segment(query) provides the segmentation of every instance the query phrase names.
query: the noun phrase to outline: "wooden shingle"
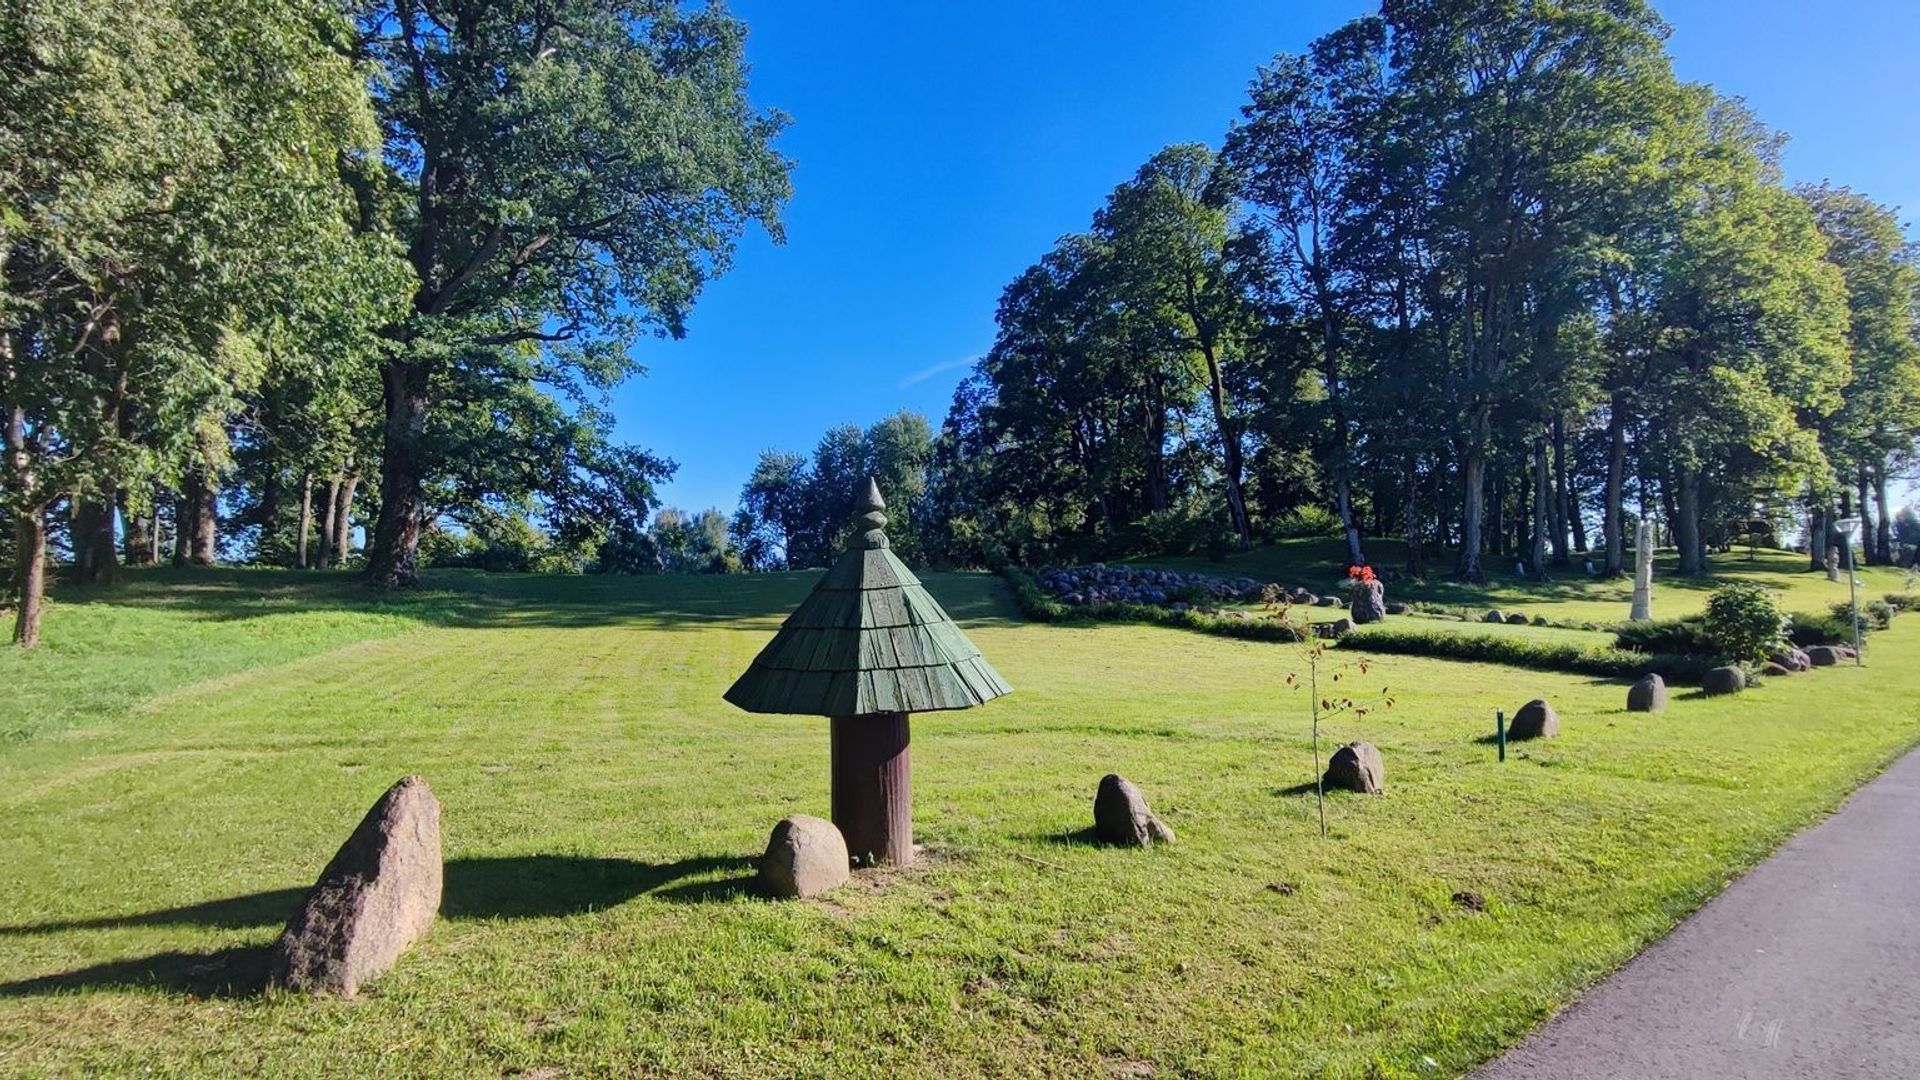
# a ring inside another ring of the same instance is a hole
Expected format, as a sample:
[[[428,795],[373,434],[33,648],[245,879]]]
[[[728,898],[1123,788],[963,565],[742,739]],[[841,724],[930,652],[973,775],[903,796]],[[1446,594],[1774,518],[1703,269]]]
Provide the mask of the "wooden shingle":
[[[731,703],[749,712],[835,716],[848,716],[970,708],[1012,691],[908,568],[891,552],[881,528],[885,521],[875,494],[862,519],[865,527],[724,696]]]

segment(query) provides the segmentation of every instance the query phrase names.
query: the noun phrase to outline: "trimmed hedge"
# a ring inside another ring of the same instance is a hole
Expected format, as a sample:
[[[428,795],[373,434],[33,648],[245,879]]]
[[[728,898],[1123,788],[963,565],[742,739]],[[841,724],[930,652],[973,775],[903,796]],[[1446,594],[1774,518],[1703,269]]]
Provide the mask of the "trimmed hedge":
[[[1371,651],[1493,663],[1530,669],[1633,679],[1652,672],[1672,681],[1695,682],[1716,663],[1713,657],[1642,652],[1500,635],[1438,632],[1373,626],[1359,628],[1340,643],[1343,648],[1363,648]]]
[[[1719,651],[1707,634],[1704,618],[1698,615],[1684,617],[1624,623],[1616,629],[1614,646],[1622,650],[1695,656],[1713,656]]]

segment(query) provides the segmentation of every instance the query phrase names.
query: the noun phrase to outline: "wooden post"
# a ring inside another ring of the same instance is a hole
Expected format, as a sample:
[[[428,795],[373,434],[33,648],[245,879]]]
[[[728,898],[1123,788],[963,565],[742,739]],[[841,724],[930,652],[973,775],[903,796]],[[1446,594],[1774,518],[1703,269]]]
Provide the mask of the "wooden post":
[[[902,866],[913,862],[911,788],[908,713],[890,713],[855,717],[831,718],[831,818],[843,835],[854,863],[861,865],[888,863]]]

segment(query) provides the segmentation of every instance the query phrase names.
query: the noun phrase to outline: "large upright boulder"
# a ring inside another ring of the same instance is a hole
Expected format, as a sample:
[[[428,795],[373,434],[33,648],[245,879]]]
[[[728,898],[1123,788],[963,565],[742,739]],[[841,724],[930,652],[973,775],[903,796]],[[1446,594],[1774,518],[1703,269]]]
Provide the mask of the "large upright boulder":
[[[1667,686],[1662,676],[1656,673],[1649,673],[1633,684],[1629,691],[1627,701],[1627,710],[1634,712],[1663,712],[1666,708],[1668,696]]]
[[[1557,712],[1545,699],[1534,699],[1522,706],[1515,714],[1509,726],[1507,735],[1510,740],[1522,740],[1556,736],[1560,726]]]
[[[1383,759],[1378,749],[1369,743],[1357,741],[1340,748],[1333,754],[1323,777],[1323,787],[1348,790],[1368,794],[1377,794],[1383,792],[1385,772]]]
[[[1094,805],[1095,830],[1099,838],[1111,844],[1144,847],[1157,842],[1171,842],[1174,838],[1174,832],[1152,813],[1144,797],[1132,783],[1116,774],[1108,774],[1099,782]]]
[[[376,803],[327,866],[273,948],[269,964],[268,985],[291,990],[353,995],[363,983],[385,972],[432,923],[440,905],[443,881],[439,804],[422,777],[410,775],[396,783]]]
[[[1361,625],[1379,621],[1385,618],[1387,613],[1384,598],[1384,586],[1379,580],[1355,582],[1350,603],[1350,615],[1354,624]]]
[[[784,898],[808,898],[822,894],[849,881],[851,861],[848,848],[840,830],[830,821],[807,815],[791,815],[775,825],[759,865],[759,880],[763,889],[772,896]]]

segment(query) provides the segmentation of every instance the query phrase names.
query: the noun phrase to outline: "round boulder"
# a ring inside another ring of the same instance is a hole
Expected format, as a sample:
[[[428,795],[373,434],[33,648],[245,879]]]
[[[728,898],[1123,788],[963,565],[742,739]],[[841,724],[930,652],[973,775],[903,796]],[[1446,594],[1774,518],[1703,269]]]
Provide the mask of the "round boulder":
[[[1323,778],[1325,788],[1347,790],[1367,794],[1377,794],[1383,792],[1385,774],[1383,758],[1377,748],[1367,742],[1357,741],[1340,748],[1333,754]]]
[[[1504,623],[1506,619],[1505,615],[1501,612],[1497,610],[1489,610],[1482,616],[1481,621],[1485,623]]]
[[[1824,645],[1814,645],[1805,650],[1811,665],[1817,667],[1834,666],[1842,659],[1842,655],[1836,647]]]
[[[1545,699],[1534,699],[1522,706],[1514,715],[1509,725],[1507,737],[1511,740],[1523,740],[1557,735],[1560,725],[1557,713]]]
[[[1339,601],[1338,597],[1331,595],[1324,595],[1317,598],[1316,602],[1316,606],[1325,607],[1334,607],[1339,606]]]
[[[1723,666],[1709,669],[1702,678],[1702,689],[1709,695],[1720,695],[1737,693],[1746,688],[1746,677],[1742,668],[1735,666]]]
[[[1629,691],[1627,699],[1627,710],[1634,712],[1663,712],[1667,704],[1667,687],[1663,678],[1658,673],[1650,673],[1633,684]]]
[[[1391,615],[1403,615],[1408,613],[1410,609],[1405,602],[1397,601],[1386,602],[1384,607],[1385,613]]]
[[[1124,846],[1148,847],[1157,842],[1171,842],[1174,838],[1174,832],[1152,813],[1140,791],[1131,782],[1116,774],[1107,774],[1099,783],[1094,804],[1095,831],[1099,838],[1108,843]]]
[[[1506,615],[1505,622],[1509,625],[1527,625],[1530,621],[1528,617],[1522,613],[1516,612]]]
[[[1792,669],[1784,665],[1770,661],[1761,668],[1761,674],[1768,677],[1783,677],[1791,674]]]
[[[843,835],[832,822],[808,815],[793,815],[781,820],[773,829],[759,867],[759,881],[763,889],[772,896],[784,898],[806,898],[819,895],[847,882],[850,877],[850,857]]]

